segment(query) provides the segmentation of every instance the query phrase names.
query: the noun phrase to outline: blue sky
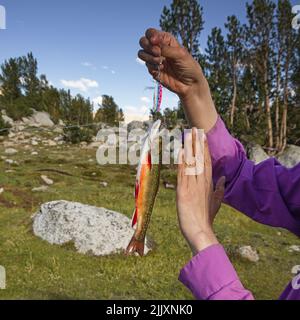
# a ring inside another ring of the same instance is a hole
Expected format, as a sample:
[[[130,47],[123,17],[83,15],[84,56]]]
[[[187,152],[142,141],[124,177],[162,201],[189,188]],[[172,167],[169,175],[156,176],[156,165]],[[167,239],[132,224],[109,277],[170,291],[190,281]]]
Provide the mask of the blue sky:
[[[153,83],[144,66],[136,61],[140,38],[148,27],[158,27],[160,15],[164,5],[169,5],[172,0],[130,0],[126,1],[118,0],[59,0],[0,0],[0,5],[5,6],[7,17],[7,30],[0,30],[0,63],[9,57],[20,56],[32,51],[38,60],[40,73],[45,73],[53,85],[57,87],[72,87],[72,94],[80,93],[94,100],[104,94],[112,95],[120,107],[124,109],[128,120],[137,119],[147,115],[151,106],[152,92],[144,89]],[[244,21],[246,12],[245,8],[246,0],[203,0],[199,2],[204,8],[205,29],[200,37],[201,47],[205,47],[208,35],[214,26],[223,27],[227,16],[234,14]],[[168,93],[164,90],[163,107],[173,108],[178,103],[175,95]],[[300,4],[300,0],[294,0],[293,4]]]

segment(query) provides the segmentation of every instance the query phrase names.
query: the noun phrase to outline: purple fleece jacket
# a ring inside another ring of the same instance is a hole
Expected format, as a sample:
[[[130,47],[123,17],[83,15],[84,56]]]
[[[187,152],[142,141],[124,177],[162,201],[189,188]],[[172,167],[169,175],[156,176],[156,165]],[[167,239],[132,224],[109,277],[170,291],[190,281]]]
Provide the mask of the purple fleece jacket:
[[[285,168],[275,159],[269,159],[257,165],[248,159],[242,145],[230,135],[220,117],[215,126],[207,135],[213,166],[213,178],[215,182],[222,176],[226,177],[225,203],[242,212],[259,223],[275,227],[285,228],[300,237],[300,163],[292,169]],[[181,271],[179,278],[184,285],[191,290],[196,299],[203,300],[254,300],[253,295],[243,287],[234,268],[231,263],[225,251],[221,245],[214,245],[202,251],[189,262]],[[281,300],[300,300],[300,273],[291,282],[281,296]]]

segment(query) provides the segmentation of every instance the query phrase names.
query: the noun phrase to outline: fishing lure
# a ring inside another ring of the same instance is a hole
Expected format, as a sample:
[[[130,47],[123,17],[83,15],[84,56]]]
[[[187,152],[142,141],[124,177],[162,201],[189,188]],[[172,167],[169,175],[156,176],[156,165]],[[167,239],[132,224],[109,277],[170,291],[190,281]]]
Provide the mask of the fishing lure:
[[[153,108],[153,113],[157,113],[160,112],[162,101],[163,88],[161,83],[159,82],[157,82],[156,87],[154,94],[153,103],[154,107]]]

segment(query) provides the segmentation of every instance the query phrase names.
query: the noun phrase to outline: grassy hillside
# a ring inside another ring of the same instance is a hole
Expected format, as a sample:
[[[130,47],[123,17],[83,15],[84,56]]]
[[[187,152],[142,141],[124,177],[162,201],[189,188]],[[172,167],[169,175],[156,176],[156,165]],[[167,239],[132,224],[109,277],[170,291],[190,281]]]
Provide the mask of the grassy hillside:
[[[19,162],[18,166],[5,164],[4,160],[0,160],[0,187],[4,187],[5,191],[0,197],[0,264],[7,269],[7,289],[0,291],[0,299],[192,299],[191,295],[177,280],[179,270],[189,261],[191,254],[178,229],[175,207],[175,192],[161,188],[155,209],[149,233],[157,245],[155,250],[145,258],[117,256],[101,257],[86,256],[76,253],[72,246],[53,246],[35,237],[31,228],[31,217],[42,203],[54,200],[71,200],[115,210],[131,216],[134,204],[133,191],[135,176],[135,169],[128,166],[111,166],[101,167],[95,163],[95,150],[82,150],[75,146],[58,146],[56,147],[34,147],[40,154],[32,157],[30,150],[19,148],[18,154],[8,157]],[[251,290],[257,299],[277,299],[287,284],[292,278],[291,268],[300,262],[300,253],[288,253],[287,248],[291,245],[300,244],[299,240],[288,232],[259,225],[224,205],[217,220],[216,229],[219,239],[225,246],[245,286]],[[55,182],[46,193],[31,193],[32,188],[42,185],[40,169],[55,169],[75,175],[71,176],[50,172],[45,172]],[[250,245],[259,251],[260,261],[255,264],[241,260],[235,253],[237,248],[243,245]],[[163,172],[163,177],[175,182],[176,171],[166,168]],[[109,186],[105,189],[98,184],[101,180],[109,182]],[[0,155],[3,155],[4,147],[0,144]]]

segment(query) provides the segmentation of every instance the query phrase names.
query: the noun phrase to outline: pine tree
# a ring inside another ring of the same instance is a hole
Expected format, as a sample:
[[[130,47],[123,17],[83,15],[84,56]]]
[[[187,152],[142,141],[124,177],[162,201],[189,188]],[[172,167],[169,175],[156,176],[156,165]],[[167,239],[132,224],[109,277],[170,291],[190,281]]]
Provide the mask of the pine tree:
[[[2,99],[3,103],[10,107],[11,107],[14,101],[22,96],[21,72],[20,63],[20,59],[16,58],[12,58],[7,61],[7,60],[1,65],[0,82],[2,94]]]
[[[181,40],[182,45],[195,57],[198,57],[200,53],[199,50],[199,37],[203,28],[204,24],[203,15],[203,8],[199,4],[197,0],[174,0],[169,8],[165,6],[162,13],[160,20],[160,26],[163,31],[170,32],[176,37]]]
[[[225,41],[220,28],[213,28],[211,34],[208,38],[206,53],[206,60],[208,81],[211,89],[213,98],[219,113],[225,116],[228,110],[228,107],[230,103],[230,96],[229,91],[230,91],[228,55],[226,48]]]
[[[274,13],[276,5],[270,0],[254,0],[252,4],[247,4],[247,11],[248,25],[246,29],[247,41],[249,53],[253,67],[257,74],[259,95],[261,93],[264,103],[267,122],[268,144],[269,151],[271,152],[274,146],[273,133],[272,113],[271,104],[272,85],[274,74],[274,70],[272,60],[274,56],[274,17]]]
[[[120,113],[121,111],[118,106],[115,102],[113,97],[107,95],[103,95],[102,105],[100,105],[94,119],[95,122],[102,122],[111,125],[118,125],[118,122],[124,120],[124,114],[122,118]]]
[[[276,129],[277,137],[276,141],[277,143],[276,147],[279,152],[283,152],[287,144],[287,130],[288,108],[291,98],[292,72],[292,63],[294,59],[296,39],[296,35],[291,25],[291,22],[293,18],[291,4],[289,0],[279,0],[277,8],[277,41],[278,45],[277,56],[278,56],[277,63],[277,83],[280,82],[277,86],[276,113]],[[279,127],[279,116],[278,114],[280,109],[278,105],[281,100],[283,104],[280,128]],[[280,96],[282,91],[282,99]]]
[[[21,64],[21,68],[22,86],[24,94],[27,98],[26,101],[29,108],[33,108],[36,110],[42,110],[41,102],[40,81],[38,77],[38,63],[31,52],[28,55],[20,58]]]
[[[225,25],[228,31],[226,44],[227,50],[227,57],[229,65],[230,77],[231,81],[230,81],[232,88],[231,99],[230,122],[232,128],[234,124],[234,117],[237,106],[236,106],[238,94],[238,89],[239,77],[242,59],[243,47],[242,38],[243,40],[243,29],[239,21],[236,16],[231,16],[227,18],[227,22]]]

